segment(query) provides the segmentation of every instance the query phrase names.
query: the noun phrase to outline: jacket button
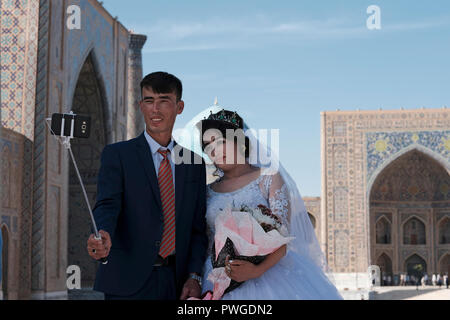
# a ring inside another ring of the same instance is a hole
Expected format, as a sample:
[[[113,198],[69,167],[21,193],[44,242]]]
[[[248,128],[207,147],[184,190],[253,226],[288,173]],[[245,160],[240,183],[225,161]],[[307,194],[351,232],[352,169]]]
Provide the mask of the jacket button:
[[[155,241],[155,246],[158,247],[160,246],[161,242],[159,241]]]

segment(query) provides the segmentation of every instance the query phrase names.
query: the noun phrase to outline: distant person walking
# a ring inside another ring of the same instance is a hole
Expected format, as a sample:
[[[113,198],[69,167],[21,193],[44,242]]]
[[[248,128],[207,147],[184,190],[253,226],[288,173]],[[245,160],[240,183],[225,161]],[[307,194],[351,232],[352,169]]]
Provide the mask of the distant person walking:
[[[438,274],[437,279],[437,283],[439,287],[440,289],[443,283],[443,280],[440,274]]]
[[[432,277],[432,285],[435,286],[436,286],[437,281],[436,274],[433,274]]]
[[[429,277],[428,279],[428,274],[426,274],[425,273],[424,278],[425,285],[428,285]]]

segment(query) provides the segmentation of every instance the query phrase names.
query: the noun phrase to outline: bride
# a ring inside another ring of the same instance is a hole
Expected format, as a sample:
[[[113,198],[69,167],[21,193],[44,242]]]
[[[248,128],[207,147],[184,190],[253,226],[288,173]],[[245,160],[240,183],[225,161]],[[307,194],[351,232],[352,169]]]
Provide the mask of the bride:
[[[271,151],[269,147],[256,139],[243,120],[236,112],[221,110],[200,121],[196,125],[200,134],[203,152],[208,156],[216,169],[216,174],[221,177],[207,186],[207,209],[206,218],[208,227],[209,245],[208,257],[204,265],[202,292],[213,291],[213,285],[207,278],[212,269],[211,253],[214,241],[215,219],[225,208],[246,206],[255,207],[261,204],[271,209],[272,213],[278,216],[289,232],[295,239],[270,254],[258,265],[242,260],[227,260],[225,267],[228,277],[243,284],[223,295],[222,299],[240,300],[259,299],[267,300],[278,299],[290,300],[301,299],[343,299],[327,276],[327,266],[302,200],[299,194],[295,183],[281,165],[274,154],[270,155],[270,168],[255,155],[258,148],[260,155]],[[245,136],[238,136],[245,131]],[[229,136],[230,130],[234,135]]]

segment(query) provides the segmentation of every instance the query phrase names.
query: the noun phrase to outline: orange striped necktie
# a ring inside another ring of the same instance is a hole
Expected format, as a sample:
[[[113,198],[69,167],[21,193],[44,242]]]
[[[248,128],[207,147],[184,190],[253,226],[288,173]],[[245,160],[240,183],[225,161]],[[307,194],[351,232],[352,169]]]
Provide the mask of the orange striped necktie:
[[[163,233],[159,255],[164,258],[165,258],[175,251],[175,193],[171,166],[168,157],[169,150],[165,150],[161,148],[157,151],[164,157],[160,164],[158,175],[158,181],[163,212]]]

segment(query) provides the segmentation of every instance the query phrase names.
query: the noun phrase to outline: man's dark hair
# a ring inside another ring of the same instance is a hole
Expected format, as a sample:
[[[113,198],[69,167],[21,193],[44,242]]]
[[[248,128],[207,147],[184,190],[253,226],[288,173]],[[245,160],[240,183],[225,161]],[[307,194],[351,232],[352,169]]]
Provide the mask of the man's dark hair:
[[[142,95],[142,91],[144,87],[148,87],[152,89],[155,93],[175,93],[177,101],[181,100],[182,94],[182,84],[180,80],[175,76],[166,72],[154,72],[149,74],[144,77],[140,84],[141,90],[141,97]]]

